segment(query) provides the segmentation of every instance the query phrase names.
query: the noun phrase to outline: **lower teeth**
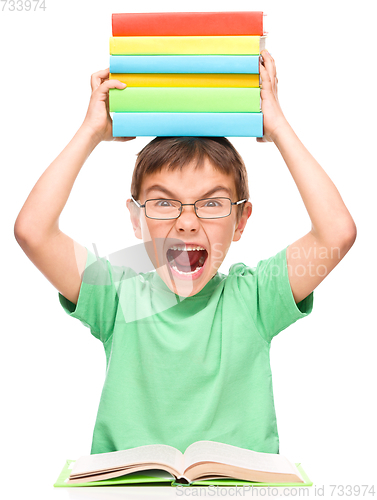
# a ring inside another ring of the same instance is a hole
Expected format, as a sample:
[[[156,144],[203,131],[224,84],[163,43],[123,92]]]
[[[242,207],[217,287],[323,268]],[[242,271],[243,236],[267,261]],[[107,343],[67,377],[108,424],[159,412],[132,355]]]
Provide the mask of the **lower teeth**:
[[[203,266],[197,266],[195,270],[188,272],[181,271],[174,265],[172,265],[172,268],[180,274],[185,275],[191,275],[197,272]]]

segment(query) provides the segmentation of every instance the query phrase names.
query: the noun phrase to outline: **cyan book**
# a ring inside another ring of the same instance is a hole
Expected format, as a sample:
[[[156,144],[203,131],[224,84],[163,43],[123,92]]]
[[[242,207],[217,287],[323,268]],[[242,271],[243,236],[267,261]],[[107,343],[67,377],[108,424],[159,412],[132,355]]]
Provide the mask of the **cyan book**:
[[[227,137],[263,137],[263,115],[260,111],[259,113],[113,113],[113,137],[162,136],[204,136]]]
[[[249,55],[234,56],[230,55],[204,55],[200,56],[196,55],[143,55],[139,56],[135,55],[110,55],[110,73],[234,73],[259,74],[259,55]]]

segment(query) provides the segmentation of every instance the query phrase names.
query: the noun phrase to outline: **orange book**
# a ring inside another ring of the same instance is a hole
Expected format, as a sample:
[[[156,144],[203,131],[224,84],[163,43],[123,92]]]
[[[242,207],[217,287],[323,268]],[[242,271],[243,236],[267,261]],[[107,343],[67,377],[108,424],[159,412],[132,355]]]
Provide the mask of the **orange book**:
[[[259,88],[259,74],[217,74],[171,73],[160,74],[156,73],[110,73],[110,79],[116,79],[127,84],[128,87],[248,87]]]
[[[263,12],[259,11],[242,11],[238,12],[176,12],[154,13],[116,13],[112,15],[112,32],[113,36],[186,36],[221,35],[225,36],[238,35],[263,35]]]

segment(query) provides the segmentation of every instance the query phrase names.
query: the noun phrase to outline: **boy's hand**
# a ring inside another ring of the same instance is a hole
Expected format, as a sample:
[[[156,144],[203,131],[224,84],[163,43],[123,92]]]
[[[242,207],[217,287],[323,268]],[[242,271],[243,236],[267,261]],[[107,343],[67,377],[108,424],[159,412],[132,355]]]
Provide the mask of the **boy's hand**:
[[[276,76],[276,70],[275,61],[267,51],[268,50],[264,50],[260,53],[264,61],[259,63],[261,82],[261,96],[262,102],[261,106],[263,114],[263,138],[257,138],[257,142],[273,142],[275,134],[279,127],[287,125],[287,121],[284,116],[278,101],[277,88],[278,80]]]
[[[115,79],[109,80],[109,68],[97,72],[91,75],[91,84],[92,92],[87,113],[83,123],[83,127],[88,128],[94,135],[99,142],[104,141],[110,141],[114,140],[124,142],[135,138],[133,137],[120,137],[114,138],[112,135],[112,120],[109,113],[109,89],[113,88],[122,89],[127,85]]]

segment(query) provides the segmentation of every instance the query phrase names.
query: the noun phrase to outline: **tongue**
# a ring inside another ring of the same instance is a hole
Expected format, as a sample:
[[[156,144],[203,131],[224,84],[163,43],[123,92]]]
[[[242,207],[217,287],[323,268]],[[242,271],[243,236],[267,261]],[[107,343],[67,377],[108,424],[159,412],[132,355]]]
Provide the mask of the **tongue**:
[[[202,251],[188,251],[172,250],[172,255],[176,263],[181,266],[192,266],[192,265],[197,263],[202,253]]]

